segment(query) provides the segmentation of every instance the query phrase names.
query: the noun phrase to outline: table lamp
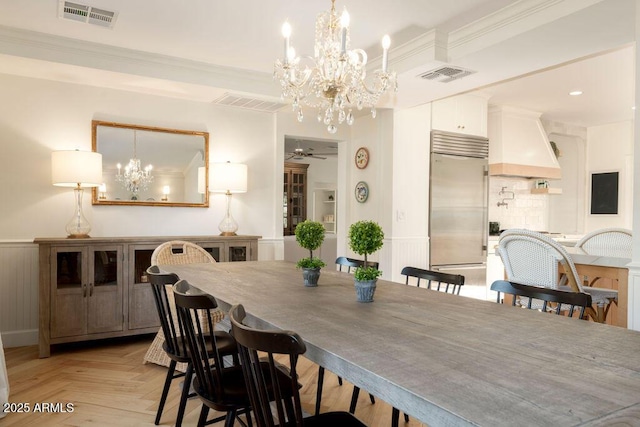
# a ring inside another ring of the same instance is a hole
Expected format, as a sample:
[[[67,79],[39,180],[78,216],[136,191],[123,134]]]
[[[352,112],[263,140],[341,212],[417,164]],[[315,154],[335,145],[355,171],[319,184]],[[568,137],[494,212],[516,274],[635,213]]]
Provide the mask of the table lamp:
[[[238,228],[238,225],[231,215],[230,211],[231,197],[233,193],[245,193],[247,190],[247,165],[243,164],[226,162],[227,163],[213,163],[211,169],[209,187],[209,192],[220,193],[224,193],[227,199],[226,210],[226,215],[218,226],[222,236],[235,236]]]
[[[88,238],[91,228],[82,211],[83,188],[96,187],[100,187],[102,180],[102,155],[96,152],[64,150],[65,151],[54,151],[51,156],[52,166],[52,182],[54,186],[69,187],[73,187],[74,189],[76,203],[74,215],[67,225],[66,230],[68,234],[68,238]]]

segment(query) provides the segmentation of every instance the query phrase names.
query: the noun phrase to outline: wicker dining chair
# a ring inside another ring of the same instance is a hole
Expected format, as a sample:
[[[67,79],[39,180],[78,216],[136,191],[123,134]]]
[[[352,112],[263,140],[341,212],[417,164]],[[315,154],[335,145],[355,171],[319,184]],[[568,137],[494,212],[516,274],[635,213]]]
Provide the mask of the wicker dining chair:
[[[583,287],[575,266],[568,252],[559,244],[545,235],[534,231],[522,229],[508,229],[501,234],[499,241],[498,252],[503,262],[508,280],[514,282],[532,286],[539,286],[554,289],[561,289],[590,294],[593,302],[597,307],[597,311],[591,307],[586,311],[592,319],[603,324],[611,304],[617,302],[618,290],[590,287]],[[560,270],[558,266],[562,266],[569,286],[560,285]]]
[[[195,243],[178,240],[173,240],[161,244],[153,251],[151,258],[151,265],[175,265],[199,263],[212,263],[216,262],[212,255],[203,248]]]
[[[575,246],[581,249],[588,254],[602,256],[611,256],[625,258],[631,258],[632,254],[632,234],[631,230],[620,228],[602,228],[589,233],[584,236],[577,242]]]

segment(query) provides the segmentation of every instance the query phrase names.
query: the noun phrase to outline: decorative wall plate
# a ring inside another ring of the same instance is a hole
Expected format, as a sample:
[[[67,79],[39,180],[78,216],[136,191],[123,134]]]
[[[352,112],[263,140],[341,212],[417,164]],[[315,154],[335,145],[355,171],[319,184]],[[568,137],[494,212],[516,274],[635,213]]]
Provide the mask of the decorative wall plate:
[[[363,203],[368,199],[369,191],[368,186],[365,181],[361,181],[356,184],[355,189],[355,197],[358,202]]]
[[[355,157],[355,163],[356,167],[360,169],[364,169],[367,167],[369,160],[369,154],[368,149],[364,147],[360,147],[356,152]]]

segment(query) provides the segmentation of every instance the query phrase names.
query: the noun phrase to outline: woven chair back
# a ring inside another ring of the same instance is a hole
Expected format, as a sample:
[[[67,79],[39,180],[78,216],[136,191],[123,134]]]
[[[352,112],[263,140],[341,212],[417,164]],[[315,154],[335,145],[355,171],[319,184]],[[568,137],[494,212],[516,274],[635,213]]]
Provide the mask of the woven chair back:
[[[510,229],[503,232],[500,237],[498,251],[504,265],[507,276],[510,281],[533,286],[541,286],[553,289],[558,288],[560,278],[558,265],[562,266],[568,280],[568,284],[574,292],[584,292],[575,266],[570,256],[562,246],[543,234],[528,230],[520,229]]]
[[[632,246],[632,234],[631,230],[620,228],[604,228],[591,232],[586,235],[576,243],[576,247],[580,248],[588,254],[602,256],[612,256],[624,258],[631,258]]]
[[[217,261],[203,248],[195,243],[178,240],[174,240],[163,243],[156,248],[152,254],[151,259],[151,265],[174,265],[198,263],[212,263]]]

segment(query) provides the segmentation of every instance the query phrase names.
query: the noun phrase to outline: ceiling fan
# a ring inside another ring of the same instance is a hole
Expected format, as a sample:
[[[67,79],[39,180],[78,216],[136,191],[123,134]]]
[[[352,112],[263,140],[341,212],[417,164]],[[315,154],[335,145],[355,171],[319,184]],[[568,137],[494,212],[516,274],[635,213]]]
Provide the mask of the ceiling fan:
[[[321,156],[326,153],[321,153],[315,154],[311,152],[314,150],[312,147],[308,148],[308,151],[305,151],[305,149],[301,148],[298,143],[298,147],[292,152],[285,153],[286,157],[287,156],[285,160],[295,159],[296,160],[300,160],[306,158],[322,159],[324,160],[328,158]]]

